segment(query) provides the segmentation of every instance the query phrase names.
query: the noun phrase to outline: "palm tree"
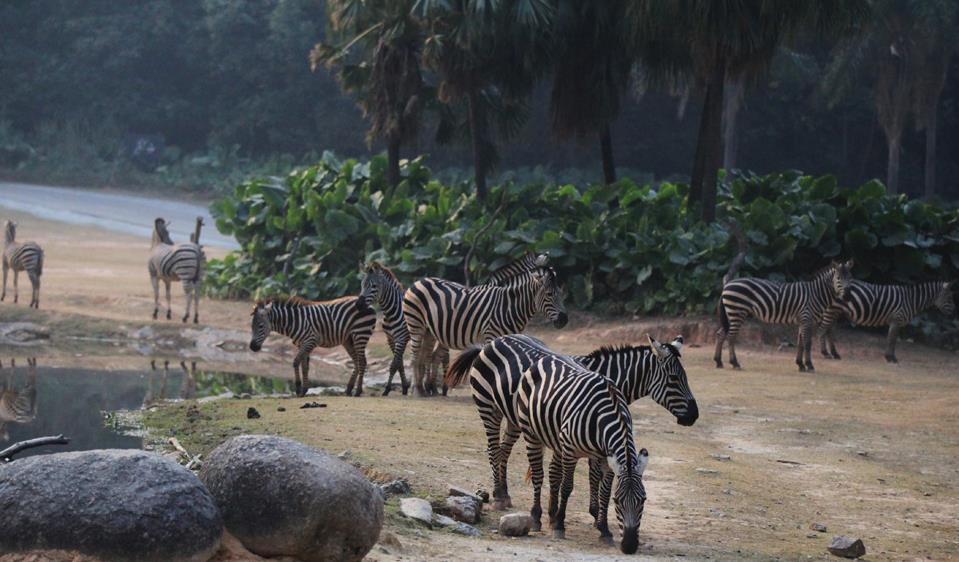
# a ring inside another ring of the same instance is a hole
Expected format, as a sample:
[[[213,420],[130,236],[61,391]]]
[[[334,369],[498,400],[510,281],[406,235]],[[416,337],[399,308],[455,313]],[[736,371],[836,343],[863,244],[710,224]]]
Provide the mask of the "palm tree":
[[[722,158],[722,118],[727,80],[749,79],[766,70],[778,47],[792,39],[802,28],[812,28],[823,34],[848,31],[864,18],[868,8],[868,0],[677,0],[666,2],[658,0],[629,0],[627,16],[633,27],[635,44],[647,66],[656,66],[643,53],[662,44],[672,44],[675,49],[687,48],[690,65],[683,70],[693,75],[702,86],[705,93],[691,178],[689,204],[702,203],[702,219],[709,222],[715,219],[718,173]]]
[[[487,193],[486,176],[495,157],[495,147],[489,128],[489,112],[496,107],[502,108],[511,116],[522,115],[514,109],[522,107],[537,78],[545,71],[554,8],[548,0],[418,0],[413,7],[425,31],[422,59],[426,66],[438,75],[437,97],[450,107],[465,103],[474,165],[474,176],[478,197],[484,199]],[[518,127],[510,126],[503,130],[507,135],[516,131]]]
[[[624,23],[625,2],[621,0],[560,0],[555,19],[554,74],[551,98],[551,119],[554,132],[562,137],[599,135],[604,181],[608,184],[616,181],[616,175],[610,126],[619,114],[621,97],[626,90],[633,62],[631,51],[626,43],[626,31]]]
[[[834,105],[845,96],[867,75],[873,78],[873,94],[878,121],[886,137],[888,149],[886,183],[889,193],[898,193],[902,137],[910,117],[915,115],[917,127],[926,129],[925,194],[930,197],[935,191],[935,169],[938,102],[945,82],[949,64],[957,46],[959,10],[953,0],[930,0],[923,2],[900,0],[879,0],[874,3],[872,18],[863,33],[843,43],[828,70],[822,87],[830,95],[830,104]]]
[[[387,176],[390,186],[395,188],[400,182],[400,150],[403,143],[414,140],[418,129],[425,88],[420,71],[420,51],[423,36],[416,19],[412,17],[413,0],[328,0],[328,7],[331,26],[335,34],[344,39],[340,45],[317,44],[310,54],[311,67],[315,70],[321,64],[328,68],[337,67],[336,77],[344,91],[357,95],[357,102],[370,122],[368,143],[380,138],[386,142],[388,162]]]

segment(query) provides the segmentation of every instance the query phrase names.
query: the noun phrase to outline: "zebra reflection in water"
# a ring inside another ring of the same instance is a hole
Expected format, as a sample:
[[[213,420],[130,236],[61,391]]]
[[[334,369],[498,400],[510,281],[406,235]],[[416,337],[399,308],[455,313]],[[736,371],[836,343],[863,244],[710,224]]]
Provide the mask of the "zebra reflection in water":
[[[15,383],[14,378],[16,367],[15,359],[11,359],[9,369],[5,369],[1,360],[0,363],[0,371],[3,375],[0,385],[0,442],[10,441],[9,424],[29,424],[35,419],[37,412],[36,363],[36,358],[28,358],[28,378],[25,385],[18,387]]]

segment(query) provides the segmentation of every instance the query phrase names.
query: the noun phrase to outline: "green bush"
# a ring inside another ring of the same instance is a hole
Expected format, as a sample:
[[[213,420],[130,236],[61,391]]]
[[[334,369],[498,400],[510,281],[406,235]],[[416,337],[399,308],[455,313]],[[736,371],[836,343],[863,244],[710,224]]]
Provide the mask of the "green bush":
[[[325,154],[317,166],[299,170],[284,178],[251,179],[211,207],[220,232],[234,235],[243,249],[210,265],[207,287],[214,295],[238,297],[293,293],[313,298],[333,298],[359,290],[358,261],[377,258],[393,268],[405,284],[429,275],[463,281],[463,259],[475,244],[469,269],[475,282],[529,249],[548,252],[576,307],[614,313],[694,313],[714,310],[722,278],[737,250],[725,225],[730,219],[740,225],[750,246],[741,274],[786,279],[803,278],[835,256],[856,258],[855,276],[877,282],[953,278],[959,266],[959,212],[886,194],[882,185],[873,181],[855,189],[840,188],[832,176],[810,177],[796,172],[726,178],[719,202],[720,221],[709,225],[694,220],[686,205],[685,184],[638,185],[625,178],[613,185],[588,186],[504,183],[492,189],[486,204],[477,201],[466,185],[447,185],[437,182],[419,158],[404,164],[402,183],[392,193],[386,188],[384,159],[362,163]]]

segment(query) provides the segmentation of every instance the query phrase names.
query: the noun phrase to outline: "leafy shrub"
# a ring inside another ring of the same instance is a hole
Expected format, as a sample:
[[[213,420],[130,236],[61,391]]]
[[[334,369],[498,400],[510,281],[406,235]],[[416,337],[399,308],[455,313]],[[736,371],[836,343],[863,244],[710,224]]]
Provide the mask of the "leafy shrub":
[[[874,181],[854,189],[840,188],[832,176],[813,178],[794,171],[762,176],[727,177],[720,198],[720,221],[710,225],[695,221],[686,206],[687,187],[682,184],[637,185],[626,178],[613,185],[590,185],[581,190],[573,185],[503,183],[492,190],[485,205],[474,198],[466,184],[446,185],[435,180],[419,158],[404,164],[402,183],[392,193],[386,187],[384,158],[362,163],[325,154],[318,165],[296,171],[283,178],[250,179],[211,207],[220,232],[234,235],[243,249],[211,264],[207,288],[216,295],[239,297],[294,292],[311,298],[332,298],[359,290],[359,260],[378,259],[391,266],[405,284],[424,276],[440,276],[462,282],[464,258],[475,245],[469,267],[475,282],[527,250],[548,251],[576,307],[616,313],[626,312],[674,314],[713,311],[723,275],[737,250],[724,222],[734,220],[748,238],[749,250],[741,274],[786,279],[803,278],[835,256],[855,257],[857,277],[877,282],[904,281],[953,277],[959,267],[959,212],[899,196],[887,196],[882,185]]]

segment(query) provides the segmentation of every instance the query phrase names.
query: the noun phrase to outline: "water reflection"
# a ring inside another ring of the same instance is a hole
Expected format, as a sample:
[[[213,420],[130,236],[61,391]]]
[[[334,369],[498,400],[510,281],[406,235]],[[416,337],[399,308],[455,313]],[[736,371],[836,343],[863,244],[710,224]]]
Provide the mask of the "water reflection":
[[[212,396],[254,394],[291,394],[291,381],[242,374],[203,370],[194,362],[164,359],[154,359],[140,371],[134,370],[115,371],[67,368],[37,367],[36,359],[30,358],[25,369],[20,359],[0,363],[0,450],[14,442],[37,437],[62,433],[71,438],[70,445],[32,449],[17,456],[48,452],[102,448],[142,448],[142,438],[116,432],[115,418],[109,417],[110,424],[105,423],[105,413],[120,410],[133,410],[150,407],[163,400],[202,398]]]

